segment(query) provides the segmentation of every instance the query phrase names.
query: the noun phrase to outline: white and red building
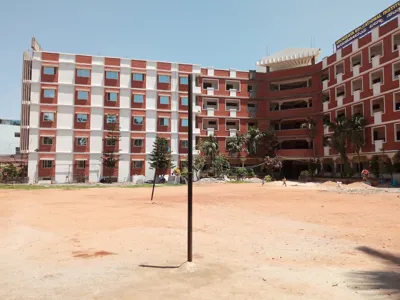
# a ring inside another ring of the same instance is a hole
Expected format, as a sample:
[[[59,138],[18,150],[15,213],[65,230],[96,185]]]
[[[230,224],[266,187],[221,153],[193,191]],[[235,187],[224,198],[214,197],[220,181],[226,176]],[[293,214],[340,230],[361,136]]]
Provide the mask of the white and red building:
[[[245,133],[249,126],[257,126],[262,130],[275,129],[279,144],[278,155],[285,160],[284,169],[301,171],[295,162],[318,156],[328,167],[326,173],[337,173],[341,164],[338,153],[324,143],[331,133],[323,124],[341,115],[363,114],[367,120],[366,141],[362,151],[366,161],[383,149],[390,158],[400,147],[400,24],[398,16],[381,26],[375,28],[320,62],[316,62],[321,53],[319,49],[288,49],[262,59],[257,63],[257,71],[223,70],[188,64],[47,52],[35,46],[33,51],[24,53],[22,94],[21,133],[21,152],[28,154],[28,174],[30,182],[47,179],[60,183],[78,181],[97,182],[102,176],[111,176],[119,182],[130,181],[133,175],[144,175],[152,179],[153,173],[149,166],[149,158],[156,136],[166,137],[170,142],[174,164],[180,166],[189,152],[187,128],[188,85],[192,84],[194,93],[194,142],[209,135],[218,137],[220,152],[228,154],[225,142],[237,133]],[[102,153],[118,149],[119,162],[117,168],[109,170],[102,165]],[[232,165],[255,165],[263,159],[263,154],[248,157],[243,153],[241,159],[230,157]],[[121,138],[117,145],[110,145],[106,139],[110,126],[115,123],[119,124]],[[316,124],[316,136],[312,138],[302,125],[311,117]],[[353,150],[349,149],[349,155],[357,167]],[[193,82],[188,82],[188,74],[193,74]]]

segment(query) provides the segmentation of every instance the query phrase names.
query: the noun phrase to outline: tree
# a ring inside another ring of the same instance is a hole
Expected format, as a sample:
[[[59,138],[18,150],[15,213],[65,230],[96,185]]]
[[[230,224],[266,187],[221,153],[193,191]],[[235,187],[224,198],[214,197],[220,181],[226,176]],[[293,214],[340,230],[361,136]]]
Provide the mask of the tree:
[[[219,151],[219,146],[217,138],[214,136],[211,135],[201,141],[199,147],[200,151],[206,155],[211,157],[211,161],[212,161]]]
[[[264,158],[264,165],[267,171],[267,174],[272,176],[274,170],[280,170],[282,167],[283,166],[281,161],[278,158],[274,157],[273,158],[268,156]]]
[[[350,136],[350,124],[348,120],[345,116],[341,116],[337,118],[335,123],[330,123],[329,126],[333,133],[330,141],[332,147],[338,151],[343,163],[344,168],[341,169],[341,177],[344,177],[344,169],[347,169],[348,163],[347,151],[347,147],[346,143]]]
[[[150,168],[155,170],[154,175],[153,188],[151,198],[153,200],[154,191],[156,179],[158,174],[160,174],[167,169],[174,168],[171,158],[171,154],[168,139],[157,136],[153,144],[153,148],[152,152],[149,157],[150,163]]]
[[[272,157],[276,156],[275,155],[275,152],[278,147],[279,144],[275,133],[272,129],[268,129],[265,133],[264,131],[263,137],[265,150],[265,155]]]
[[[103,140],[103,144],[102,163],[106,169],[109,176],[109,181],[111,181],[111,177],[113,174],[112,169],[115,169],[119,160],[119,142],[121,139],[120,128],[117,123],[110,123],[108,129],[106,137]]]
[[[223,154],[219,154],[213,159],[212,164],[213,169],[216,177],[221,177],[230,167],[230,165],[227,159]]]
[[[230,153],[232,157],[235,153],[236,153],[239,158],[240,156],[240,155],[244,148],[245,140],[245,136],[241,134],[235,134],[237,135],[227,140],[227,149]]]
[[[249,154],[253,156],[257,154],[257,151],[260,145],[261,140],[264,138],[265,134],[262,132],[256,127],[250,127],[245,137],[246,141],[247,151]]]
[[[8,163],[6,165],[2,167],[1,172],[1,179],[5,182],[15,180],[18,175],[18,171],[14,164]]]
[[[361,172],[361,167],[360,154],[362,147],[365,143],[365,137],[364,132],[366,124],[366,120],[363,116],[359,114],[354,114],[356,115],[353,115],[349,122],[349,134],[350,140],[353,145],[358,159],[359,169]]]
[[[301,123],[301,128],[305,128],[309,130],[308,131],[309,138],[313,143],[313,154],[314,160],[316,157],[316,148],[314,144],[316,133],[316,124],[315,120],[311,117],[308,117],[304,123],[302,125]]]
[[[203,169],[205,164],[205,157],[200,155],[196,155],[194,158],[193,165],[193,169],[194,169],[196,173],[196,176],[199,180],[200,174],[200,173]]]
[[[398,151],[397,151],[393,157],[393,166],[394,172],[400,172],[400,150]]]

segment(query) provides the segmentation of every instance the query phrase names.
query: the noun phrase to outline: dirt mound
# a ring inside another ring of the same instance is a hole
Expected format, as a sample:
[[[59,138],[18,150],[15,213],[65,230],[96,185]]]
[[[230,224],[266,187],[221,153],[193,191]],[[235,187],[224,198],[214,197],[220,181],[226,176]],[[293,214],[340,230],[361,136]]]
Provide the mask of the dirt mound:
[[[352,183],[344,186],[347,188],[356,189],[373,189],[375,188],[363,182],[356,182]]]
[[[339,185],[335,182],[331,181],[328,181],[321,183],[321,186],[330,187],[336,187]]]

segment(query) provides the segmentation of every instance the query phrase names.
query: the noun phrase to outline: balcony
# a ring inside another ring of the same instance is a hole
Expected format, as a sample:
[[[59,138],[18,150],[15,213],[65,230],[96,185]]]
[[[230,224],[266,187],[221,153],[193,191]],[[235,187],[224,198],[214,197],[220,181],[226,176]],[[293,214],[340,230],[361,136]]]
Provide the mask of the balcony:
[[[328,89],[328,80],[324,80],[322,83],[323,87],[323,91],[324,90]]]
[[[381,56],[379,55],[372,57],[371,62],[372,60],[372,67],[375,68],[379,66],[380,64],[380,60]]]
[[[200,135],[200,128],[193,128],[193,134],[198,135]]]
[[[323,101],[323,109],[324,113],[326,111],[328,111],[329,107],[329,101],[325,101],[324,103]]]
[[[208,88],[207,89],[207,95],[209,95],[213,96],[214,94],[214,88],[210,87]]]
[[[357,65],[353,66],[353,76],[358,76],[360,72],[360,65]]]
[[[313,157],[313,149],[280,149],[276,151],[277,155],[283,157],[289,157],[293,158],[298,157]]]
[[[210,136],[214,136],[215,135],[214,132],[215,134],[215,129],[213,128],[207,128],[207,135]]]
[[[357,90],[353,92],[353,97],[355,102],[358,101],[360,101],[360,95],[361,91],[359,90]]]
[[[214,116],[215,109],[213,108],[209,108],[211,107],[207,108],[207,116]]]
[[[341,96],[338,96],[336,100],[337,100],[337,106],[342,106],[343,104],[343,98],[345,97]]]
[[[373,95],[376,96],[380,94],[381,92],[381,83],[379,82],[377,83],[376,83],[372,85]]]
[[[252,98],[256,98],[256,91],[252,90],[253,91],[249,91],[249,97]]]
[[[195,107],[194,105],[193,112],[196,114],[201,114],[201,107],[196,105]]]
[[[231,97],[236,97],[237,93],[237,90],[235,89],[231,89],[229,90],[230,96]]]
[[[232,137],[236,136],[237,132],[237,130],[235,129],[229,129],[229,136]]]
[[[230,117],[236,117],[237,113],[237,110],[235,109],[231,109],[229,110],[230,114]]]
[[[308,136],[308,132],[309,133],[307,128],[302,128],[298,129],[292,129],[280,130],[276,130],[275,133],[278,138],[282,137],[303,136]]]

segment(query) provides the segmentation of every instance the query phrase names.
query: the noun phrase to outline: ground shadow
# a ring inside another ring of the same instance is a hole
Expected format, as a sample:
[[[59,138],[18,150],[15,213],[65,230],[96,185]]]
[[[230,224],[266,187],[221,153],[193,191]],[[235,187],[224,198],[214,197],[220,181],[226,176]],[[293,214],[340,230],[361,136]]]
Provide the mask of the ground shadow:
[[[169,266],[152,265],[145,264],[141,264],[138,266],[142,268],[146,268],[163,269],[176,269],[180,268],[183,264],[183,262],[181,265]]]
[[[388,294],[392,296],[400,296],[400,256],[387,252],[383,251],[379,251],[368,247],[358,247],[357,250],[362,252],[372,257],[376,258],[380,260],[387,265],[384,270],[377,270],[367,271],[353,272],[349,275],[353,278],[354,283],[357,285],[353,288],[364,290],[378,290],[382,293]]]

